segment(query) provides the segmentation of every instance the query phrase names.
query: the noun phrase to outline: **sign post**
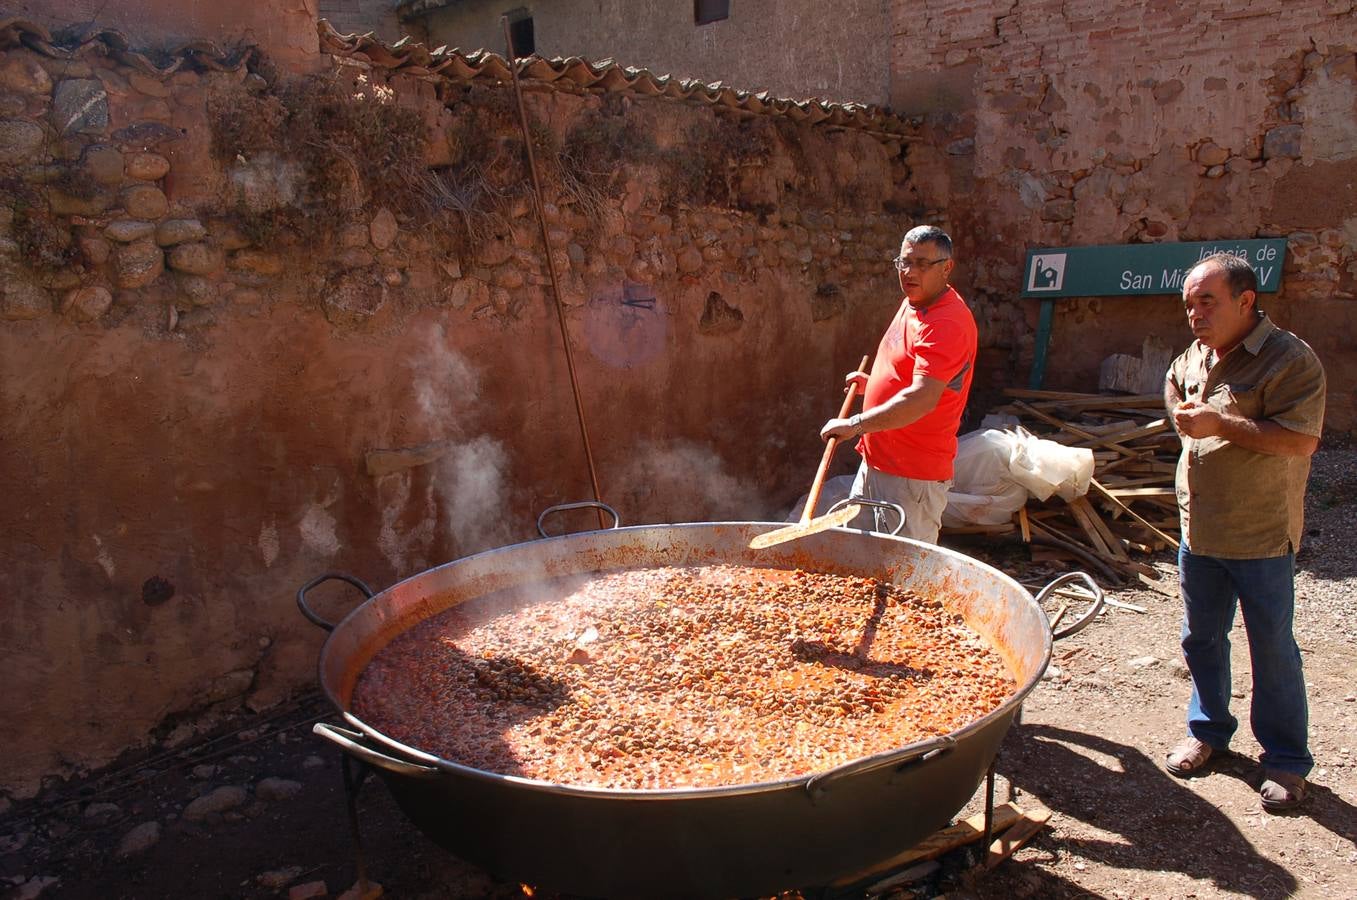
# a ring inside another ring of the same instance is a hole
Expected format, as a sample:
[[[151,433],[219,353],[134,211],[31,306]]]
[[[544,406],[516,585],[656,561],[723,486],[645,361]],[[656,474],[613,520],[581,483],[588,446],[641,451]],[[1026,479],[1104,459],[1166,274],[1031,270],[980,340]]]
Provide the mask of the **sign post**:
[[[1228,253],[1249,261],[1258,276],[1260,294],[1279,291],[1286,239],[1252,239],[1198,242],[1046,248],[1027,251],[1022,297],[1042,299],[1029,387],[1040,389],[1044,375],[1056,298],[1180,294],[1186,274],[1202,259],[1216,253]]]

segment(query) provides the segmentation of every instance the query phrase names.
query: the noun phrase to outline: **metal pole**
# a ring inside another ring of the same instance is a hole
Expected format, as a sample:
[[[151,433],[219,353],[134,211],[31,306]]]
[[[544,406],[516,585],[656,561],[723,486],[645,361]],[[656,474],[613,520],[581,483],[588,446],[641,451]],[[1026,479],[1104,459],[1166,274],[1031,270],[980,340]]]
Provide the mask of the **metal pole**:
[[[1044,381],[1048,350],[1051,337],[1055,304],[1053,299],[1047,298],[1041,301],[1037,331],[1035,337],[1033,362],[1029,378],[1029,388],[1035,390],[1041,389]]]
[[[602,498],[591,448],[581,396],[560,293],[558,277],[550,244],[543,208],[542,194],[531,134],[518,76],[518,64],[507,16],[502,16],[501,20],[507,49],[507,55],[533,189],[533,198],[539,224],[568,371],[593,493],[593,500],[601,502]],[[600,529],[606,527],[604,513],[601,509],[597,510]]]

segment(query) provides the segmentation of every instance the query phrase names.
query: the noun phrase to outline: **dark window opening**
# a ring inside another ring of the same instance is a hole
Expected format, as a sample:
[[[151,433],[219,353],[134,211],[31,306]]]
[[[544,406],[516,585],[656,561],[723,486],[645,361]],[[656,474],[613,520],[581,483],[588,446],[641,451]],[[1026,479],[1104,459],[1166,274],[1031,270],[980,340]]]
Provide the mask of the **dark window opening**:
[[[694,19],[696,26],[727,19],[729,15],[729,0],[694,0]]]
[[[510,38],[514,56],[520,58],[535,53],[535,41],[533,20],[531,14],[525,9],[518,9],[505,14],[509,20]]]

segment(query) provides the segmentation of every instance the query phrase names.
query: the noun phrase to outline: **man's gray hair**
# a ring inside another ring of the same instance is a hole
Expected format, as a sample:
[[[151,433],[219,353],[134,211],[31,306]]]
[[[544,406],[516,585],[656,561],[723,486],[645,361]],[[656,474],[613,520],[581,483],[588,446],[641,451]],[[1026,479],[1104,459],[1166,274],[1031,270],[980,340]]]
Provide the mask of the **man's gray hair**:
[[[952,241],[949,235],[939,227],[928,225],[921,225],[910,229],[905,235],[902,242],[915,245],[923,243],[930,243],[935,245],[943,251],[950,258],[952,254]]]
[[[1220,268],[1225,276],[1231,296],[1237,297],[1247,290],[1257,293],[1258,285],[1256,272],[1245,258],[1233,254],[1218,252],[1205,257],[1193,266],[1193,271],[1208,265],[1214,265]]]

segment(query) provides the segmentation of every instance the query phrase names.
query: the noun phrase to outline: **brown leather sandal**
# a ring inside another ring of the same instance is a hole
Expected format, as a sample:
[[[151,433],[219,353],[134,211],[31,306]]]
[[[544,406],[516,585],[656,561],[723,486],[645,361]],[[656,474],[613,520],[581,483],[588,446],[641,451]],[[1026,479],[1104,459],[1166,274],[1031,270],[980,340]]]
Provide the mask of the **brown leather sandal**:
[[[1262,808],[1270,812],[1290,810],[1300,805],[1305,799],[1308,792],[1308,783],[1304,777],[1283,771],[1264,769],[1264,780],[1259,789]]]
[[[1187,777],[1199,773],[1213,756],[1214,748],[1194,737],[1189,736],[1181,741],[1166,754],[1165,769],[1171,774],[1178,777]]]

